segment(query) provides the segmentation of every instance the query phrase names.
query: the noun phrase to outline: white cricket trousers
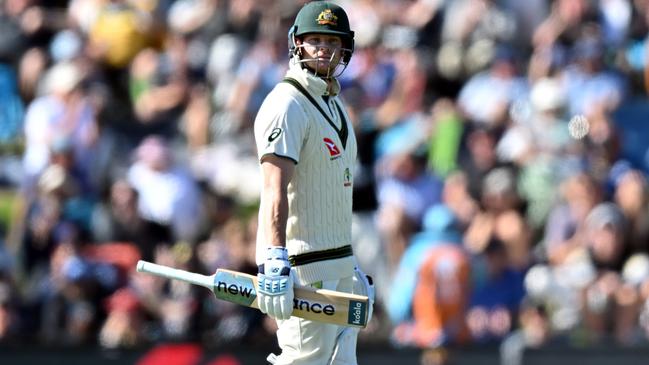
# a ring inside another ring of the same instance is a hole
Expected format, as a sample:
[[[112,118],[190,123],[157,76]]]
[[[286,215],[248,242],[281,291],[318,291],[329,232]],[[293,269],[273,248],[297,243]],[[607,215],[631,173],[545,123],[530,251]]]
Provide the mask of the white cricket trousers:
[[[359,329],[355,328],[322,323],[304,319],[294,316],[286,320],[277,320],[278,328],[277,335],[278,343],[282,351],[280,355],[270,354],[267,359],[269,363],[276,365],[357,365],[356,354],[356,343]],[[370,300],[368,311],[368,323],[372,314],[374,299],[374,289],[363,272],[357,269],[354,276],[340,279],[322,282],[322,288],[332,290],[368,296]]]

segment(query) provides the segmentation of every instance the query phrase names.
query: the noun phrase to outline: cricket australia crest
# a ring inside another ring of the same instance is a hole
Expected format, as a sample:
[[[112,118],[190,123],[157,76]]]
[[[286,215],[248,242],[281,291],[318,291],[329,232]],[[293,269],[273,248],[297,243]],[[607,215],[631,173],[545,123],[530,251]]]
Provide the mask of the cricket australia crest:
[[[344,184],[342,184],[346,187],[348,187],[352,185],[352,175],[349,168],[345,168],[344,175]]]
[[[321,12],[318,16],[317,20],[318,24],[323,25],[328,25],[337,26],[337,22],[338,18],[332,11],[331,9],[325,9],[325,10]]]

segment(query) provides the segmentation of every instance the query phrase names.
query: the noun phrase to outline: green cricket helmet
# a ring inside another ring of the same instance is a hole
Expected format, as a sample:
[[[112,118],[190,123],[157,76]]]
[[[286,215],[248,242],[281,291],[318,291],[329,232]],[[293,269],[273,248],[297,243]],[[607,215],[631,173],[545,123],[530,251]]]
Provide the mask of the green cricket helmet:
[[[313,1],[306,4],[301,8],[296,17],[293,25],[290,29],[288,34],[289,50],[289,57],[298,56],[299,51],[299,47],[296,43],[295,39],[305,35],[314,33],[340,36],[343,46],[340,50],[341,54],[341,62],[342,66],[346,67],[351,57],[354,50],[354,32],[350,28],[349,20],[347,15],[343,8],[333,3],[326,1]]]

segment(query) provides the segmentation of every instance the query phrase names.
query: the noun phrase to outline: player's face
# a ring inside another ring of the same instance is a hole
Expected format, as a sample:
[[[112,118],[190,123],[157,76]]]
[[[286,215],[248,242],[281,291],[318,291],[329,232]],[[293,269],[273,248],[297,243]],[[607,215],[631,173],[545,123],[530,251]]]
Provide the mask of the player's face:
[[[342,41],[339,36],[323,34],[308,34],[298,41],[298,44],[302,50],[302,59],[309,68],[317,74],[321,76],[329,76],[333,74],[340,61],[342,53]]]

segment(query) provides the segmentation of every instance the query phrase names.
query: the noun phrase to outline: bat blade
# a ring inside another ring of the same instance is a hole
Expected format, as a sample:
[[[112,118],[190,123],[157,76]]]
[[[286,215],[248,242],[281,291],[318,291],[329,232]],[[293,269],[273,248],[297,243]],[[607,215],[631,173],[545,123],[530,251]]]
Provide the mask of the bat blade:
[[[294,291],[295,297],[292,315],[310,320],[339,325],[364,328],[367,324],[368,308],[369,303],[368,298],[364,296],[329,290],[295,286]],[[218,269],[214,275],[208,276],[177,269],[140,260],[137,266],[137,271],[151,274],[171,279],[179,280],[206,287],[212,291],[215,295],[219,299],[258,309],[257,296],[257,277],[252,275],[225,269]]]

